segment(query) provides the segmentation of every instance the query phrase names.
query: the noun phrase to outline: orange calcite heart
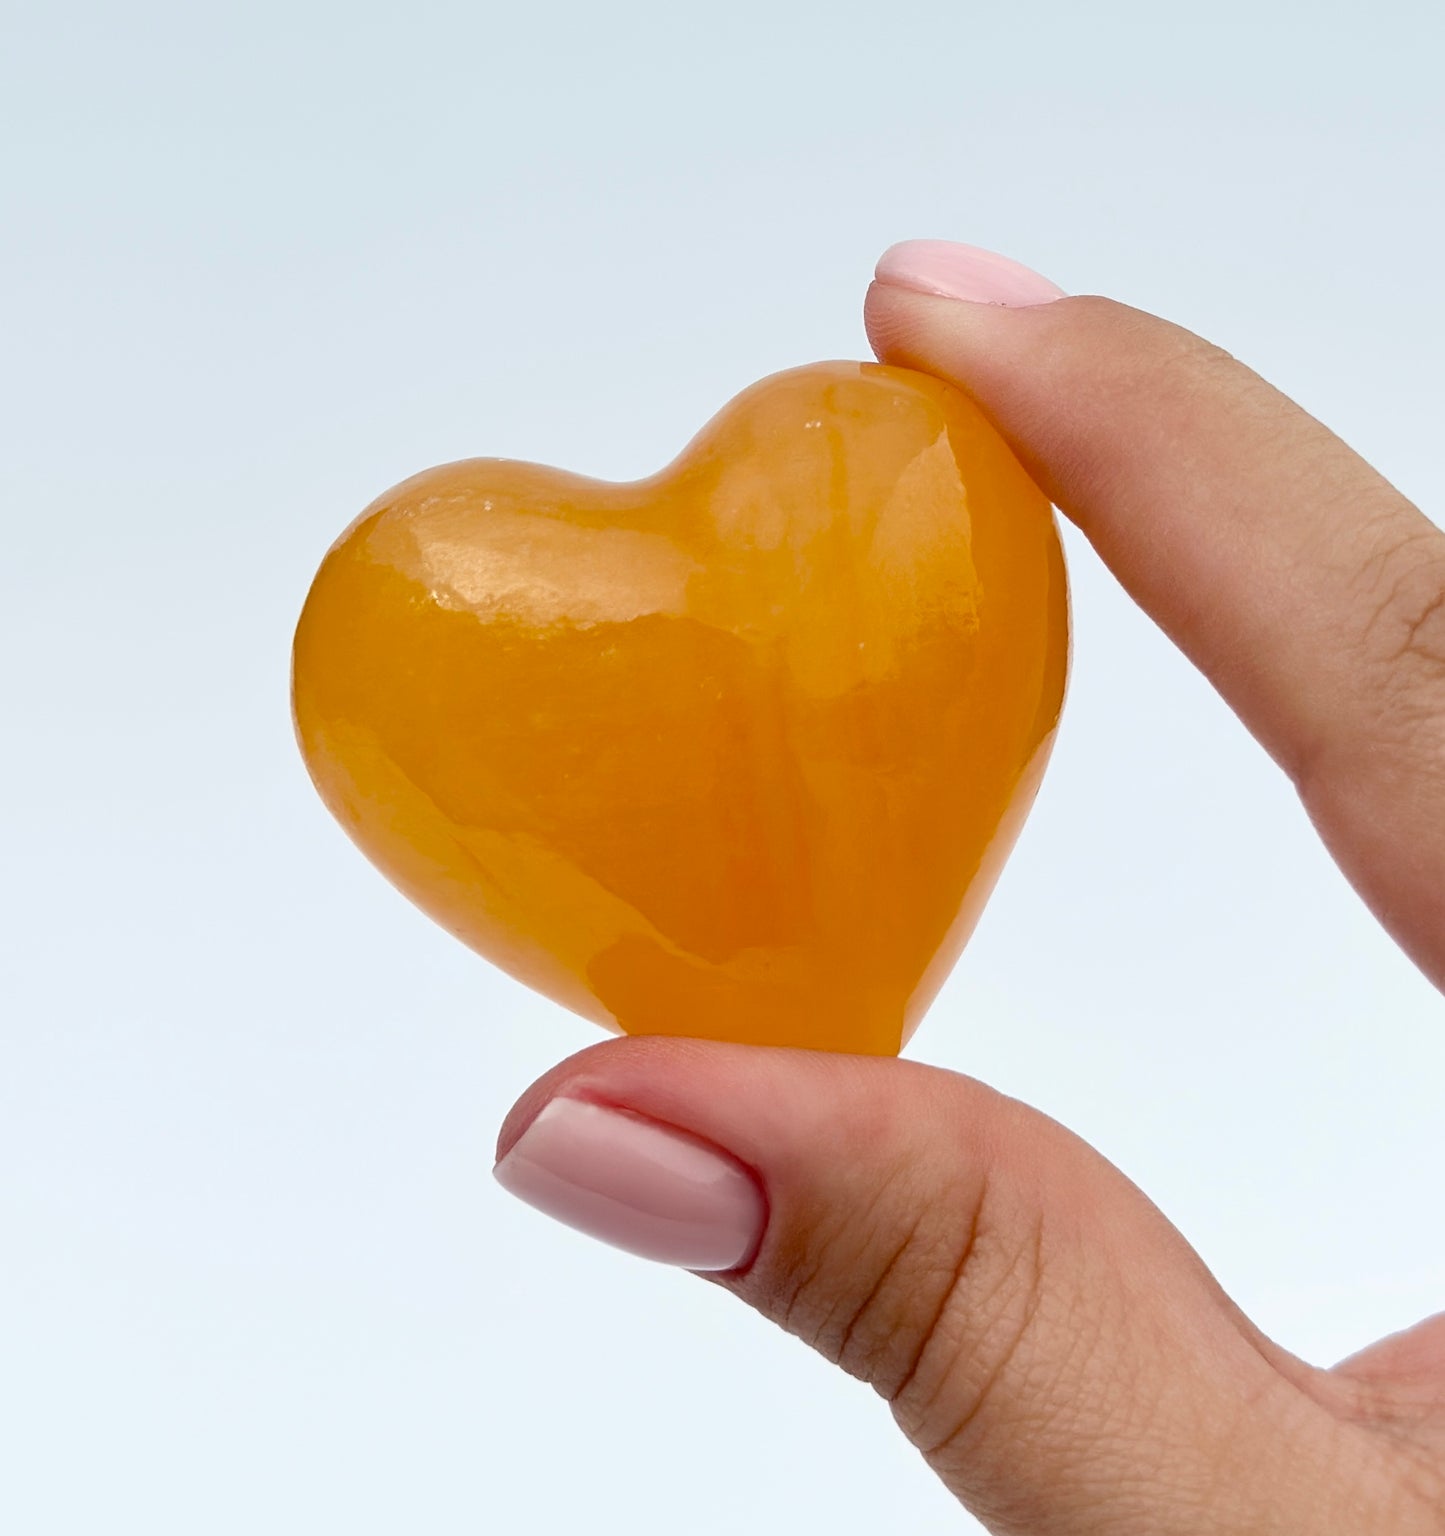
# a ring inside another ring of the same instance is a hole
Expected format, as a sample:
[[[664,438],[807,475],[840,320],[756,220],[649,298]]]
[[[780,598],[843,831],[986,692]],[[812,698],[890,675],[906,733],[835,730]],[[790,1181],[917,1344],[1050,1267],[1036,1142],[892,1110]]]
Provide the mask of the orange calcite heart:
[[[1069,654],[1066,574],[1051,506],[969,399],[930,377],[886,366],[829,362],[768,377],[731,401],[670,467],[646,481],[613,485],[519,462],[478,458],[425,471],[375,501],[330,550],[312,586],[294,642],[293,702],[300,744],[320,794],[354,840],[402,891],[449,930],[512,975],[605,1027],[872,1053],[895,1053],[913,1030],[964,945],[1035,795],[1058,722]]]

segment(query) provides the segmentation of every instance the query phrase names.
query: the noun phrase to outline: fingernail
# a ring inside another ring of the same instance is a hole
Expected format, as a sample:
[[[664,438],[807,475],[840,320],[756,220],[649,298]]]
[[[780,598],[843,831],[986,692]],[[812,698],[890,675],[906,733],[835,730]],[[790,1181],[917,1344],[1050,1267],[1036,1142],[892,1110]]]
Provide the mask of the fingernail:
[[[1000,254],[963,244],[934,240],[912,240],[893,245],[881,257],[874,272],[877,282],[932,295],[1009,307],[1029,307],[1043,304],[1065,296],[1064,290],[1032,270]]]
[[[493,1170],[498,1183],[521,1200],[568,1226],[639,1256],[693,1270],[718,1271],[736,1268],[757,1247],[767,1216],[761,1189],[743,1165],[724,1152],[692,1136],[635,1113],[560,1096],[548,1102]]]

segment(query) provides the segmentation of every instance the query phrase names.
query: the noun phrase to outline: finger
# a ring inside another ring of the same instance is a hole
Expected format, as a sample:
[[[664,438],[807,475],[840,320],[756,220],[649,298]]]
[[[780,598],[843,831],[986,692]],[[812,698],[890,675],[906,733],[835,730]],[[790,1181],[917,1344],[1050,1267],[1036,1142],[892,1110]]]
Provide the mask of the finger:
[[[1196,662],[1290,775],[1340,864],[1395,935],[1437,982],[1445,982],[1445,534],[1329,430],[1227,353],[1167,321],[1096,296],[1049,300],[1058,290],[1000,258],[934,242],[914,242],[886,253],[865,304],[868,333],[881,360],[923,369],[958,384],[989,414],[1050,498],[1080,526],[1126,588]]]
[[[1388,1388],[1409,1387],[1415,1404],[1425,1403],[1439,1415],[1445,1412],[1445,1313],[1437,1313],[1408,1328],[1377,1341],[1337,1364],[1334,1369],[1337,1374],[1356,1380],[1380,1384]],[[1445,1420],[1433,1425],[1445,1453]]]
[[[498,1180],[548,1213],[637,1253],[716,1271],[715,1280],[884,1395],[900,1425],[954,1492],[994,1531],[1031,1533],[1178,1533],[1376,1530],[1339,1490],[1384,1487],[1385,1454],[1336,1423],[1329,1396],[1346,1390],[1267,1344],[1237,1313],[1178,1234],[1118,1172],[1056,1124],[972,1081],[908,1062],[677,1040],[610,1041],[566,1062],[524,1096],[500,1134]]]
[[[1440,1313],[1375,1343],[1334,1366],[1334,1374],[1357,1392],[1355,1415],[1359,1421],[1373,1424],[1398,1437],[1400,1443],[1416,1447],[1429,1474],[1441,1528],[1445,1530],[1445,1313]]]

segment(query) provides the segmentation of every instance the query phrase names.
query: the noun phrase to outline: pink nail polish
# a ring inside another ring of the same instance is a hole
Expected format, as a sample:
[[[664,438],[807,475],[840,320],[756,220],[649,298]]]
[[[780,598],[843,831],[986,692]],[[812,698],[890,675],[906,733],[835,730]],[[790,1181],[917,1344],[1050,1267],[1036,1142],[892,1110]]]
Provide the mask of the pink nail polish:
[[[1032,307],[1066,296],[1057,285],[1021,264],[999,254],[968,245],[936,240],[913,240],[891,246],[879,260],[874,276],[878,282],[927,294],[1007,307]]]
[[[735,1268],[755,1250],[767,1218],[761,1188],[744,1166],[722,1151],[690,1135],[634,1113],[561,1096],[548,1102],[496,1167],[493,1176],[513,1195],[566,1225],[639,1256],[694,1270],[719,1271]]]

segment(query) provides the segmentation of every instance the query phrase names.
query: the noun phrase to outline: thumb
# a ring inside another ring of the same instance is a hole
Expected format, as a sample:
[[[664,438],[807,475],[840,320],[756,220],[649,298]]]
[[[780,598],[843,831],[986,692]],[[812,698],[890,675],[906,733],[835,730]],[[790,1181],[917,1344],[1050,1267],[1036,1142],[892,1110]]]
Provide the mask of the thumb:
[[[1356,1502],[1330,1490],[1370,1485],[1328,1406],[1340,1388],[1264,1340],[1231,1305],[1178,1233],[1113,1167],[1053,1121],[964,1077],[904,1061],[658,1038],[607,1041],[560,1065],[522,1098],[501,1132],[497,1178],[507,1189],[552,1216],[633,1252],[700,1270],[876,1390],[890,1403],[897,1422],[955,1494],[995,1532],[1048,1533],[1338,1531],[1374,1528]]]

